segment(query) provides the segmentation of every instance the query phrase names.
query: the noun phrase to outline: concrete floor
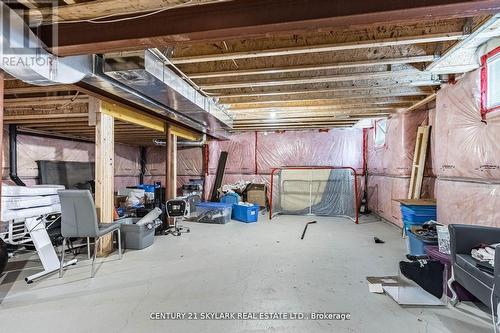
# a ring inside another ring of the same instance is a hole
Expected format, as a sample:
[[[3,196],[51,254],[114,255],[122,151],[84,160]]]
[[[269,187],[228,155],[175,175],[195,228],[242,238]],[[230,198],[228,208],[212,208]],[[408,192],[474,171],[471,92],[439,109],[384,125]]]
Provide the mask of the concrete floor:
[[[387,296],[368,293],[366,277],[397,274],[398,261],[403,259],[405,247],[399,229],[371,217],[365,218],[358,226],[345,219],[331,218],[314,218],[319,223],[310,227],[304,240],[299,240],[302,229],[310,217],[282,216],[269,222],[262,216],[260,223],[248,225],[233,221],[226,225],[209,225],[190,223],[191,232],[180,237],[166,236],[157,237],[153,246],[141,251],[127,251],[119,262],[116,255],[110,256],[98,269],[95,279],[90,279],[90,262],[82,256],[80,262],[66,271],[62,280],[53,275],[29,285],[24,284],[23,278],[37,271],[40,264],[35,256],[26,262],[21,255],[12,259],[8,267],[9,272],[0,278],[0,332],[269,332],[454,332],[492,332],[492,326],[488,324],[488,316],[473,306],[463,304],[456,308],[402,308]],[[165,320],[149,320],[150,312],[314,312],[350,312],[350,321],[246,320],[207,321]],[[374,244],[373,236],[386,240],[386,244]]]

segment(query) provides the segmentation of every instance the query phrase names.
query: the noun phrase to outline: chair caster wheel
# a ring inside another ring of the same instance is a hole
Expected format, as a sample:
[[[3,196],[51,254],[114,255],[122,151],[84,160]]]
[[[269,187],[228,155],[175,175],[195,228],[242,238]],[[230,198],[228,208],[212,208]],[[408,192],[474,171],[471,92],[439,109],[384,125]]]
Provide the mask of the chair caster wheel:
[[[34,282],[31,280],[26,280],[27,285],[28,284],[32,284]]]
[[[72,263],[74,264],[70,264],[73,266],[74,266],[78,263]]]

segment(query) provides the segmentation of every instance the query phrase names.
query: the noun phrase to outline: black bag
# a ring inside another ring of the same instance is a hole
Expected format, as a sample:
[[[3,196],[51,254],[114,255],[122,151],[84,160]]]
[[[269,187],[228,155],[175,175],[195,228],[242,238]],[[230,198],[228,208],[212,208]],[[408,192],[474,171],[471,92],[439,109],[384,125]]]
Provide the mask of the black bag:
[[[401,273],[407,278],[415,282],[426,291],[437,298],[441,298],[443,294],[443,277],[444,265],[438,261],[428,260],[419,260],[410,262],[402,261],[399,263]]]
[[[7,263],[8,259],[7,245],[5,243],[1,238],[0,241],[0,274],[2,274],[5,267]]]

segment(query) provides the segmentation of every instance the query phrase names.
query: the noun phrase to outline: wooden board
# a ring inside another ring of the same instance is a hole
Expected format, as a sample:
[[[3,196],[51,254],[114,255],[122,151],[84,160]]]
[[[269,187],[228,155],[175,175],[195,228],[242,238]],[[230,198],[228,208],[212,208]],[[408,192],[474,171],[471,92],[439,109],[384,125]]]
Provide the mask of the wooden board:
[[[95,170],[96,174],[95,185],[95,200],[97,212],[101,223],[112,223],[114,214],[114,120],[112,116],[100,112],[96,114],[96,120],[95,141],[96,145],[95,162],[96,166]],[[108,235],[101,239],[97,254],[99,256],[105,256],[111,253],[113,249],[112,235]]]
[[[417,131],[417,133],[412,170],[410,182],[410,186],[408,195],[408,199],[420,199],[423,177],[425,169],[425,165],[427,153],[428,141],[429,143],[430,126],[420,126]]]
[[[436,200],[434,199],[395,199],[395,201],[397,201],[404,205],[408,205],[425,206],[435,206],[436,204]]]

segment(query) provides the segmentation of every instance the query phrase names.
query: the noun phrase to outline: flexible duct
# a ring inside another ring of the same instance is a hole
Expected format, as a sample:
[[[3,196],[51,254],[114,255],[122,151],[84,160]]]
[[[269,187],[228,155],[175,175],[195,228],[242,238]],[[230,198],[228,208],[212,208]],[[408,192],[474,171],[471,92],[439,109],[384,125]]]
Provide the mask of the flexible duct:
[[[17,172],[17,125],[11,123],[9,126],[9,176],[12,181],[18,186],[25,186],[25,183],[18,177]]]
[[[0,6],[1,29],[0,34],[0,66],[4,71],[18,79],[31,84],[39,85],[72,84],[78,82],[83,79],[86,75],[91,73],[91,56],[74,56],[62,58],[52,55],[43,48],[43,44],[38,38],[29,28],[18,14],[2,2]]]

